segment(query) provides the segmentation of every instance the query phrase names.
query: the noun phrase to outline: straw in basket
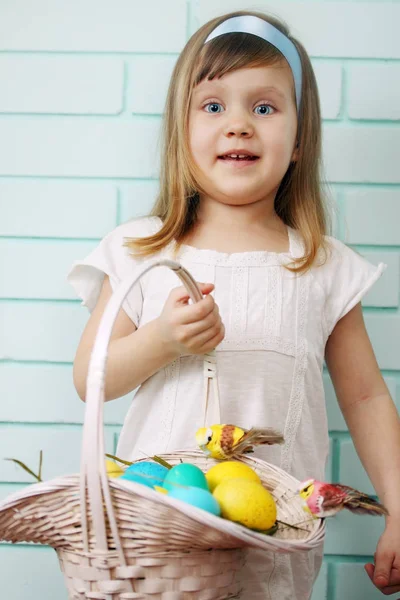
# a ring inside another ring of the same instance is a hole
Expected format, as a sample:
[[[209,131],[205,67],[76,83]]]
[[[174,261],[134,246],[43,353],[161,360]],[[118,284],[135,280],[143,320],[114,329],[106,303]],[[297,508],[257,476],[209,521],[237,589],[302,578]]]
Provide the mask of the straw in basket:
[[[0,540],[12,542],[32,542],[49,545],[56,550],[71,600],[220,600],[237,597],[241,589],[236,577],[243,564],[246,547],[286,553],[311,550],[322,543],[325,532],[324,521],[317,519],[306,522],[301,499],[295,495],[299,482],[281,469],[258,459],[243,456],[237,459],[251,466],[259,475],[263,484],[272,494],[277,505],[279,520],[291,524],[303,523],[301,528],[282,527],[272,536],[267,536],[211,514],[140,484],[122,479],[109,479],[106,473],[103,422],[104,386],[107,351],[114,322],[127,294],[145,273],[158,266],[171,268],[185,285],[193,301],[201,300],[202,295],[192,275],[177,262],[164,259],[148,264],[123,281],[113,294],[104,312],[94,344],[87,379],[87,391],[80,474],[63,476],[50,481],[32,485],[0,502]],[[217,462],[198,451],[185,450],[160,455],[170,463],[190,462],[205,471]],[[207,405],[211,383],[218,398],[216,361],[214,351],[205,356],[205,405]]]

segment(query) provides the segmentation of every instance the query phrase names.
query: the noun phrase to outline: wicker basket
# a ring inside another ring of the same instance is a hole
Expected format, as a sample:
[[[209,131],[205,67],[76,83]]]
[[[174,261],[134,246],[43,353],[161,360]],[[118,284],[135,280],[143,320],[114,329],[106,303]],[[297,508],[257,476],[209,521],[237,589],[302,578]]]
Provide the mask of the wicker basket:
[[[112,296],[105,310],[94,345],[88,373],[86,406],[83,436],[81,473],[33,485],[9,497],[0,504],[0,540],[12,542],[32,542],[49,545],[56,549],[71,600],[127,600],[140,599],[163,600],[220,600],[236,597],[240,591],[237,575],[243,565],[246,548],[256,548],[285,553],[311,550],[322,543],[326,531],[322,520],[306,521],[300,498],[296,494],[298,481],[280,469],[256,458],[242,457],[238,458],[254,469],[276,500],[279,520],[291,524],[301,524],[301,528],[280,527],[274,536],[267,536],[201,510],[142,485],[122,479],[108,479],[105,469],[103,423],[104,381],[107,350],[114,322],[127,294],[143,275],[154,267],[165,266],[173,270],[186,286],[193,301],[197,301],[202,297],[197,285],[188,271],[176,262],[165,259],[148,264],[122,283]],[[174,465],[183,460],[195,464],[205,471],[216,462],[199,451],[177,451],[161,456]],[[215,353],[205,355],[205,373],[206,405],[211,382],[218,395]]]

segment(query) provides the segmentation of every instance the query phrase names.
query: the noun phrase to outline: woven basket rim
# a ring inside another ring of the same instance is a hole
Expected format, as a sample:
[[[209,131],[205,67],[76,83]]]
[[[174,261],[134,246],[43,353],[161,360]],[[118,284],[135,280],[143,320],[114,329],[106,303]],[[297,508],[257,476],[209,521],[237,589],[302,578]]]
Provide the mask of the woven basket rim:
[[[109,487],[123,490],[161,505],[167,505],[198,522],[213,528],[217,532],[227,534],[237,539],[240,545],[245,545],[271,551],[272,547],[289,552],[302,550],[307,551],[319,546],[322,542],[325,535],[325,523],[323,519],[313,519],[313,527],[308,536],[298,540],[276,538],[257,532],[237,523],[214,515],[175,498],[170,497],[142,484],[119,478],[109,478]],[[18,509],[18,505],[29,500],[33,503],[35,497],[56,492],[71,487],[79,487],[80,474],[76,473],[55,478],[51,480],[31,485],[8,496],[0,505],[0,513],[10,509]],[[237,457],[241,462],[252,463],[261,467],[265,465],[279,472],[279,468],[256,457]],[[160,455],[166,458],[177,454],[181,457],[200,456],[204,454],[199,450],[184,450]],[[297,487],[298,481],[292,476],[287,474],[286,488]],[[138,462],[148,459],[140,459]]]

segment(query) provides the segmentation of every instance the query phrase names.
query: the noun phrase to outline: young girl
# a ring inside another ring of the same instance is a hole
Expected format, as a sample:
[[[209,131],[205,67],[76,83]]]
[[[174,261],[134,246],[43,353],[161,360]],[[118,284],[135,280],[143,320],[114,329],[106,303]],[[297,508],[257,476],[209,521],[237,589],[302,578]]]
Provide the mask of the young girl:
[[[312,67],[305,50],[280,22],[257,12],[235,12],[210,21],[192,36],[179,57],[172,77],[166,105],[160,193],[151,216],[126,223],[112,231],[86,259],[74,265],[68,278],[92,314],[79,344],[74,365],[74,381],[80,397],[84,399],[89,358],[97,327],[113,289],[141,263],[162,256],[179,260],[200,282],[204,298],[193,305],[174,274],[166,268],[152,269],[130,293],[118,317],[110,343],[106,379],[106,400],[117,398],[139,387],[125,422],[118,445],[118,456],[132,460],[149,454],[194,447],[196,429],[203,424],[203,354],[216,347],[222,421],[245,427],[272,427],[284,433],[285,445],[259,449],[256,454],[302,480],[312,477],[323,479],[328,450],[328,435],[322,376],[323,362],[325,358],[358,453],[390,515],[377,550],[375,565],[365,566],[370,577],[385,594],[400,591],[400,427],[396,410],[381,376],[363,322],[360,300],[382,273],[384,265],[374,266],[327,233],[327,223],[320,185],[321,124],[318,93]],[[321,551],[286,556],[252,551],[242,574],[244,600],[308,600],[323,557]]]

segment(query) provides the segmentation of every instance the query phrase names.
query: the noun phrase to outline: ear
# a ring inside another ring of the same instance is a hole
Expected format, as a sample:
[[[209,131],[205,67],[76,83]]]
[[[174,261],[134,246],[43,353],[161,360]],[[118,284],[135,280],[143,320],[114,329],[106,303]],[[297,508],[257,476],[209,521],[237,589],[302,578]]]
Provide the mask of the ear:
[[[291,159],[291,162],[297,162],[299,155],[299,146],[297,142],[296,145],[293,151]]]

